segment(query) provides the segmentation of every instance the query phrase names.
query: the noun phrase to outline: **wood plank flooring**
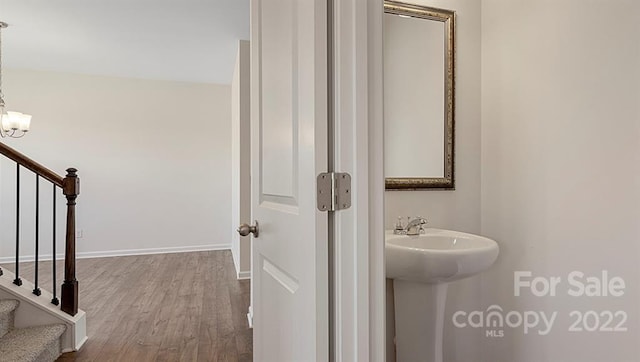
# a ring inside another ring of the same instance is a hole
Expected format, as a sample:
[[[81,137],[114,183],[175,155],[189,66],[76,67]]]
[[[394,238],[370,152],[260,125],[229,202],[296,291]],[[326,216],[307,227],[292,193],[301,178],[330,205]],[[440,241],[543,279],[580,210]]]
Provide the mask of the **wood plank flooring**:
[[[248,328],[246,315],[250,297],[250,285],[248,280],[237,281],[230,251],[203,252],[88,259],[78,259],[77,264],[77,276],[80,287],[80,308],[87,312],[87,324],[89,340],[79,352],[63,354],[59,361],[252,361],[252,331]],[[51,262],[40,262],[41,288],[51,291]],[[33,282],[33,263],[20,263],[20,274],[22,278]],[[58,261],[58,285],[62,282],[63,263]],[[9,270],[14,270],[13,265],[2,265]]]

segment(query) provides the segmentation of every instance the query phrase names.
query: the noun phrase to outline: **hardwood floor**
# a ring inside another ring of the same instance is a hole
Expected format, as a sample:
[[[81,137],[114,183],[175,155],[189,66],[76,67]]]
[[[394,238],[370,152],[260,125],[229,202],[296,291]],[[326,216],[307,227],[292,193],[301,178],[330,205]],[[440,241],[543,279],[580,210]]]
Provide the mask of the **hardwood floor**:
[[[87,312],[88,341],[79,352],[63,354],[59,361],[252,361],[252,331],[248,328],[246,315],[249,304],[249,280],[237,281],[230,251],[212,251],[207,252],[150,255],[92,259],[81,259],[77,261],[77,275],[80,287],[80,308]],[[51,290],[51,262],[40,262],[41,285],[43,289]],[[33,282],[33,263],[20,263],[20,276]],[[64,269],[59,261],[59,274]],[[6,265],[6,269],[13,270],[12,265]],[[63,276],[58,275],[60,285]]]

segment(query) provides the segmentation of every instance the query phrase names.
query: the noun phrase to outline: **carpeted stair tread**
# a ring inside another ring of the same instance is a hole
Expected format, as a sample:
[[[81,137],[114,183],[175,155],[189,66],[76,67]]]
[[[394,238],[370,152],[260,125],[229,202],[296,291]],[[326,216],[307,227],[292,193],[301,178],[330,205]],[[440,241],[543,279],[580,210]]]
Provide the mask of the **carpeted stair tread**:
[[[0,355],[3,361],[22,362],[53,362],[61,353],[60,337],[65,331],[67,327],[63,324],[50,325],[31,327],[11,330],[9,333],[0,339]]]
[[[1,337],[8,333],[14,326],[15,310],[19,306],[19,301],[10,299],[6,299],[4,300],[0,300],[0,337]]]

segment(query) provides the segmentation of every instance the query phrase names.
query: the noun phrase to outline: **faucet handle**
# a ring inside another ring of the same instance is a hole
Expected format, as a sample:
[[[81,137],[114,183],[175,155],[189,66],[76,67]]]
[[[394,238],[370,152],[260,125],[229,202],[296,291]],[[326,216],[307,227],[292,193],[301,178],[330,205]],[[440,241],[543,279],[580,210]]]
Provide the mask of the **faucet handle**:
[[[393,234],[398,235],[405,235],[406,233],[405,226],[403,225],[402,218],[401,216],[398,216],[398,220],[393,231]]]
[[[398,216],[398,220],[395,226],[395,230],[403,230],[404,228],[402,221],[402,217],[400,216]]]

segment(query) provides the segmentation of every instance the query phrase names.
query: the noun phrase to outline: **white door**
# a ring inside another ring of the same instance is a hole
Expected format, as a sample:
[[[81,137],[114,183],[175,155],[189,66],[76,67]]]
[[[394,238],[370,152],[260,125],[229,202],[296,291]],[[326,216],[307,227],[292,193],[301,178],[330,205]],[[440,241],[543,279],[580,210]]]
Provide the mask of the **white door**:
[[[327,170],[327,2],[310,0],[251,0],[251,76],[252,218],[259,222],[259,236],[252,241],[252,275],[254,346],[254,361],[305,361],[328,360],[328,214],[316,209],[316,175]]]

